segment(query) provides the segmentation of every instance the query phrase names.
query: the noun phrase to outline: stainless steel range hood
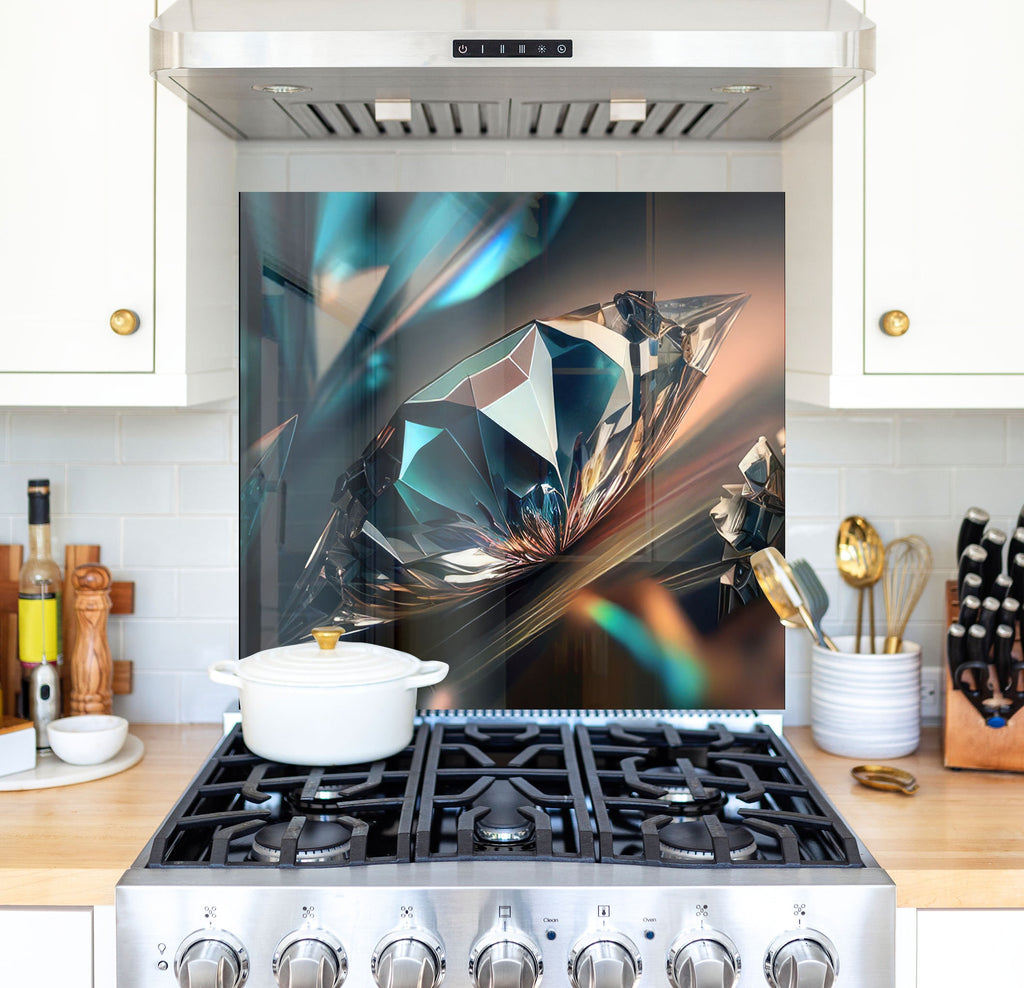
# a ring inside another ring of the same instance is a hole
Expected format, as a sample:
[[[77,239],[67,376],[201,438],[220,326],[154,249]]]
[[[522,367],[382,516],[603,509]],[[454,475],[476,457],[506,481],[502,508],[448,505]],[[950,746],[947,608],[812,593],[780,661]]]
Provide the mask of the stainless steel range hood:
[[[874,74],[874,25],[844,0],[372,0],[179,0],[151,25],[151,73],[219,128],[236,139],[354,139],[505,138],[781,139],[799,129]]]

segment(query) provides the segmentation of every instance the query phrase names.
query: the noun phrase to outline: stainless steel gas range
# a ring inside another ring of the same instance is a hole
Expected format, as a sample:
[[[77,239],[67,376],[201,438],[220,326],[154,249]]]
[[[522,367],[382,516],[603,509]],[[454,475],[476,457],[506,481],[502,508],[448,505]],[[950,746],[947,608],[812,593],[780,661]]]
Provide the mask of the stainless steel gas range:
[[[405,751],[373,764],[313,769],[269,763],[246,749],[238,726],[227,734],[117,889],[118,985],[140,988],[180,985],[189,988],[359,988],[434,988],[441,984],[492,988],[665,986],[688,988],[770,985],[775,988],[882,987],[893,985],[895,886],[868,853],[776,731],[753,715],[709,716],[704,724],[683,716],[513,717],[492,713],[479,716],[428,715]]]

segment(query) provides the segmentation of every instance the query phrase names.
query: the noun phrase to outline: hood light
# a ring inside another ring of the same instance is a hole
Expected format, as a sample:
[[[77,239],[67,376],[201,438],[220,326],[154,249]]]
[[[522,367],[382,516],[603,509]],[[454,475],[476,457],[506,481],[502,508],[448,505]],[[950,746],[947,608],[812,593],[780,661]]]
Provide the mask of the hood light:
[[[725,94],[745,95],[754,92],[771,90],[771,86],[759,84],[734,84],[720,87],[713,87],[713,91]]]
[[[254,84],[251,88],[255,91],[276,94],[293,94],[311,91],[310,87],[281,84]]]

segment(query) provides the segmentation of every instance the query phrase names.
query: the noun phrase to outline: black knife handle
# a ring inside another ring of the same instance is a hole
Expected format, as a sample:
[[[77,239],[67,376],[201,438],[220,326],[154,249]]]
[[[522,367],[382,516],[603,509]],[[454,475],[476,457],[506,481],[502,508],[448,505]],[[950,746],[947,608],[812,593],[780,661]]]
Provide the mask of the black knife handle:
[[[967,633],[966,648],[967,662],[958,667],[956,678],[957,682],[962,682],[961,675],[963,669],[969,666],[974,675],[975,683],[973,691],[963,687],[963,691],[984,698],[984,694],[991,696],[988,680],[988,633],[981,623],[970,626]],[[980,670],[985,670],[983,675]]]
[[[961,688],[956,678],[957,669],[966,661],[966,650],[965,645],[966,627],[960,623],[954,623],[948,628],[946,645],[948,665],[954,690]]]
[[[1009,625],[1011,628],[1015,627],[1019,616],[1020,608],[1020,604],[1019,600],[1013,597],[1008,596],[1003,599],[997,624]]]
[[[1009,564],[1009,573],[1012,583],[1011,595],[1019,600],[1024,600],[1024,551],[1014,556]]]
[[[980,545],[988,554],[983,566],[982,574],[985,587],[991,588],[995,579],[1003,570],[1003,551],[1007,542],[1007,536],[1004,531],[994,528],[990,528],[983,535]]]
[[[964,626],[965,629],[978,621],[981,607],[981,599],[977,596],[973,594],[967,594],[962,599],[958,616],[957,623]]]
[[[1014,557],[1019,553],[1024,553],[1024,527],[1018,526],[1014,531],[1007,547],[1006,559],[1008,568]]]
[[[1002,602],[994,597],[988,596],[982,602],[980,613],[976,624],[982,626],[985,631],[985,647],[986,655],[990,652],[1001,608]]]
[[[961,600],[964,595],[964,578],[971,573],[976,574],[982,581],[982,590],[985,586],[983,572],[988,555],[987,551],[977,544],[969,544],[962,552],[959,559],[957,582],[958,590],[958,596]]]
[[[994,664],[997,683],[1000,690],[1005,694],[1010,690],[1011,650],[1014,642],[1015,632],[1013,627],[1005,624],[999,624],[996,629],[995,635]]]
[[[1024,527],[1024,506],[1022,506],[1018,514],[1017,523],[1016,527]]]
[[[1001,601],[1009,595],[1012,588],[1012,579],[1006,573],[998,573],[992,582],[989,589],[989,595]]]
[[[971,506],[965,513],[959,530],[956,549],[958,561],[965,547],[970,544],[978,543],[990,519],[989,513],[982,508]],[[1024,508],[1022,508],[1022,516],[1024,516]]]

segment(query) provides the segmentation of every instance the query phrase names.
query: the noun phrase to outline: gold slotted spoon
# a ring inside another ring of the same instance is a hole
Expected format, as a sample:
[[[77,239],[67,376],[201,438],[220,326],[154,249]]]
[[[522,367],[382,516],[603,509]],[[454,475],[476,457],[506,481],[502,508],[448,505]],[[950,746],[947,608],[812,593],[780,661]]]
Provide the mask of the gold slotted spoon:
[[[863,606],[866,591],[869,605],[869,652],[875,653],[875,624],[873,588],[883,574],[885,558],[884,545],[876,529],[862,516],[850,516],[841,521],[836,544],[836,560],[838,571],[845,582],[859,591],[857,610],[856,639],[854,651],[859,653],[863,623]]]

